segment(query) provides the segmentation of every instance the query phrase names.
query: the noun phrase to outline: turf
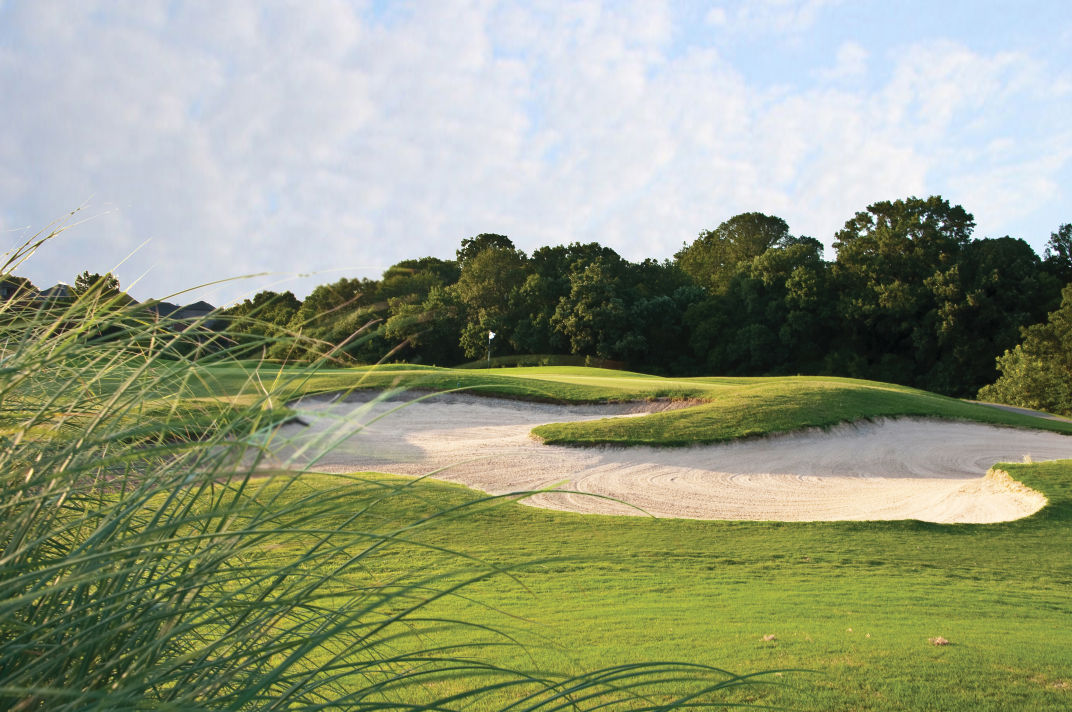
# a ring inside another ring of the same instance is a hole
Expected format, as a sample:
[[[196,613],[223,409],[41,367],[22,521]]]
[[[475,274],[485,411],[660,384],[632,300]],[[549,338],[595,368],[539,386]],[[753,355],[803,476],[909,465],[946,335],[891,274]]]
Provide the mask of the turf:
[[[610,419],[539,426],[532,431],[548,444],[598,444],[672,446],[717,442],[815,427],[825,428],[845,422],[895,417],[926,417],[1035,428],[1072,434],[1072,423],[1037,418],[904,387],[864,381],[784,377],[713,385],[700,397],[707,402],[693,407],[621,420]]]
[[[564,660],[576,671],[630,661],[682,659],[738,671],[808,669],[767,678],[786,685],[749,688],[729,699],[809,710],[1064,710],[1072,703],[1072,602],[1067,593],[1072,581],[1072,461],[1007,468],[1013,476],[1048,494],[1051,503],[1033,518],[999,525],[936,525],[917,522],[810,523],[704,522],[558,513],[507,503],[444,520],[413,537],[503,566],[534,561],[516,571],[517,580],[499,576],[467,589],[465,598],[447,598],[436,604],[435,615],[481,620],[514,633],[525,647],[485,648],[479,652],[507,665],[561,668]],[[375,512],[386,521],[403,521],[476,498],[465,488],[428,481],[409,485],[404,495],[385,499]],[[374,565],[375,575],[388,579],[402,571],[425,570],[441,564],[424,549],[392,551]],[[401,480],[368,474],[350,486],[357,489]],[[309,487],[329,486],[331,479],[307,476]],[[953,643],[938,648],[927,641],[940,635]]]
[[[1019,414],[898,385],[853,379],[826,377],[721,378],[665,378],[629,372],[579,367],[539,367],[479,370],[394,365],[390,367],[317,370],[271,367],[263,369],[262,378],[286,380],[294,396],[312,392],[341,391],[357,388],[390,388],[461,390],[468,393],[553,402],[607,402],[662,399],[698,401],[695,406],[633,418],[541,425],[532,432],[550,444],[602,444],[672,446],[715,442],[883,417],[928,417],[971,421],[1072,433],[1072,423]],[[210,367],[203,369],[203,392],[207,397],[231,392],[248,383],[246,369],[233,367]]]
[[[510,502],[437,519],[410,537],[422,544],[448,548],[514,571],[514,576],[493,576],[436,603],[428,615],[479,621],[509,632],[522,646],[479,630],[444,632],[477,644],[473,655],[506,665],[573,672],[638,660],[688,660],[735,671],[788,670],[765,679],[782,684],[747,688],[726,699],[810,710],[1063,710],[1072,707],[1072,602],[1072,460],[1058,463],[1004,466],[1014,477],[1047,494],[1050,504],[1029,519],[997,525],[938,525],[912,521],[799,523],[711,522],[583,515],[545,511]],[[540,431],[558,442],[678,443],[739,437],[856,419],[908,415],[955,418],[1067,431],[1069,424],[1026,417],[888,384],[829,378],[732,379],[663,379],[639,374],[571,368],[502,369],[494,372],[398,367],[382,370],[343,369],[309,374],[287,368],[277,374],[293,381],[294,394],[361,387],[460,388],[499,395],[557,401],[630,400],[640,398],[688,398],[708,401],[696,407],[611,423],[598,421],[562,436]],[[360,526],[392,526],[478,499],[478,495],[459,486],[363,473],[338,496],[340,520],[389,488],[404,486],[360,518]],[[390,583],[412,572],[447,571],[454,561],[425,546],[387,550],[362,575]],[[221,393],[245,376],[206,368],[205,391]],[[306,474],[301,484],[311,488],[334,487],[338,479]],[[953,644],[935,647],[927,640],[940,636]]]

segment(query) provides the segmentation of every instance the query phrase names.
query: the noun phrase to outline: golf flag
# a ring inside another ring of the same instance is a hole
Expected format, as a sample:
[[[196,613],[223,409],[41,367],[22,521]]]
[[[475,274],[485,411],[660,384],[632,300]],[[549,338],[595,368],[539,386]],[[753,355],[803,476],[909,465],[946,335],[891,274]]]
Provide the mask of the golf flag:
[[[494,339],[496,335],[495,332],[491,331],[489,331],[488,334],[489,341],[492,339]]]

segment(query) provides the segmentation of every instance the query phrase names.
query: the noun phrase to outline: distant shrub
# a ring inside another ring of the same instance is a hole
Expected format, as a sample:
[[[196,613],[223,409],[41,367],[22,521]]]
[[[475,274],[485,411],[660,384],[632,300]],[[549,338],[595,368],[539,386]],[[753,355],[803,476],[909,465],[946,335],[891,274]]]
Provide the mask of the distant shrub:
[[[977,396],[981,399],[1046,411],[1064,415],[1072,415],[1072,283],[1064,288],[1060,307],[1048,315],[1046,322],[1024,328],[1022,343],[998,357],[997,362],[1001,375],[994,384],[982,388]]]

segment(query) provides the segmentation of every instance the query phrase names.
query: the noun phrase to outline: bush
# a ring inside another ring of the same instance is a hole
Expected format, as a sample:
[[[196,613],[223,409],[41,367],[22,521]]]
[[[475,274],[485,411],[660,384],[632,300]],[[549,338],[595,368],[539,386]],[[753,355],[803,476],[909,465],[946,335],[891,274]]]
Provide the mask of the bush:
[[[996,359],[1001,375],[994,384],[982,388],[977,396],[981,399],[1072,416],[1072,283],[1063,290],[1061,307],[1048,315],[1046,322],[1023,329],[1023,342]]]

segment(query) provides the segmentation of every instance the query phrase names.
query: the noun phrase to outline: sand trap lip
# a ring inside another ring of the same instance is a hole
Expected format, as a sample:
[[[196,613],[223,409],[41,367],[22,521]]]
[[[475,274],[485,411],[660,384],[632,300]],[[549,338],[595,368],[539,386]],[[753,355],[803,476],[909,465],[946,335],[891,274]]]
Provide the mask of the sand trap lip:
[[[414,402],[369,401],[370,394],[358,394],[348,399],[308,398],[291,405],[308,425],[285,425],[278,434],[288,442],[278,455],[297,465],[330,472],[371,470],[406,475],[429,475],[495,494],[553,488],[597,495],[560,492],[539,493],[524,500],[534,506],[585,513],[651,515],[662,517],[802,521],[919,519],[927,521],[987,523],[1017,519],[1039,510],[1046,498],[999,475],[984,476],[995,462],[1072,458],[1072,436],[962,422],[914,419],[881,420],[728,443],[681,448],[607,447],[582,448],[541,445],[529,433],[538,424],[601,418],[646,412],[647,403],[563,406],[445,393]]]

